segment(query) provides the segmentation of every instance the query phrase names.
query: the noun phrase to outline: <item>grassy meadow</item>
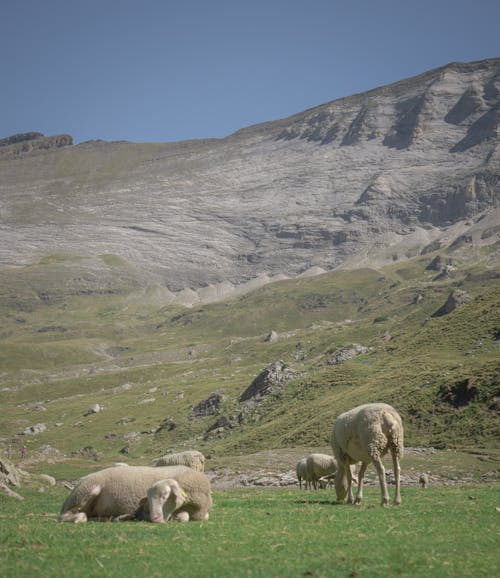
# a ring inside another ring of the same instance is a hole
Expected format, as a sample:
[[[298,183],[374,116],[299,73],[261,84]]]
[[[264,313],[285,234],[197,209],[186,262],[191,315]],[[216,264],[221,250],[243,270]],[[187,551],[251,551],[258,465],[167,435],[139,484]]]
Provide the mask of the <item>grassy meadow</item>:
[[[358,507],[335,503],[332,490],[314,492],[296,489],[234,489],[214,492],[214,505],[209,522],[171,523],[158,525],[142,522],[69,524],[56,524],[56,517],[66,491],[58,487],[42,493],[31,490],[23,502],[1,497],[0,562],[4,578],[59,576],[139,576],[187,578],[253,577],[326,577],[440,577],[493,576],[498,569],[498,486],[457,487],[403,488],[403,503],[401,507],[380,508],[379,488],[367,488],[364,504]]]
[[[364,506],[335,505],[333,491],[307,492],[294,487],[214,490],[215,504],[209,522],[182,524],[117,523],[56,524],[56,517],[67,491],[59,485],[40,492],[34,484],[18,489],[26,500],[18,501],[0,495],[0,565],[3,577],[72,576],[272,577],[393,576],[429,577],[490,576],[497,570],[499,438],[498,403],[500,267],[493,254],[487,263],[455,260],[455,274],[443,277],[427,269],[433,253],[377,270],[335,271],[316,277],[277,282],[243,296],[187,309],[148,301],[148,294],[124,285],[123,291],[71,295],[58,292],[64,278],[52,275],[68,257],[60,255],[10,271],[0,279],[0,404],[0,452],[17,462],[21,445],[29,449],[22,467],[29,472],[50,474],[58,480],[71,480],[117,461],[146,465],[168,450],[199,449],[208,457],[206,469],[217,475],[293,471],[299,458],[313,451],[329,452],[328,439],[335,416],[360,402],[381,401],[393,404],[404,418],[406,445],[425,452],[408,452],[401,466],[405,475],[427,471],[442,484],[422,490],[411,484],[403,486],[403,506],[382,509],[377,486],[367,487]],[[255,404],[245,405],[238,398],[263,369],[279,359],[295,372],[292,379]],[[467,292],[469,300],[447,316],[432,316],[456,288]],[[193,415],[193,407],[215,392],[220,394],[220,407],[204,416]],[[355,344],[365,346],[364,352],[341,364],[331,362],[338,352]],[[54,280],[54,291],[39,295],[35,285],[45,274]],[[46,429],[32,436],[22,431],[41,422]],[[98,402],[104,410],[87,416],[87,409]],[[119,266],[111,256],[101,256],[110,267]],[[272,329],[279,336],[271,343],[265,339]],[[212,427],[223,417],[222,427]]]
[[[280,281],[248,294],[221,302],[187,308],[155,305],[130,293],[55,296],[44,301],[34,295],[29,266],[0,281],[4,299],[0,301],[0,400],[5,410],[0,426],[0,443],[4,450],[27,444],[31,457],[48,445],[68,458],[82,448],[91,447],[102,459],[150,460],[168,449],[194,447],[218,457],[286,447],[326,445],[334,416],[355,405],[375,400],[394,404],[404,418],[407,445],[446,448],[496,447],[500,434],[498,423],[498,339],[500,332],[498,266],[481,267],[464,263],[452,277],[440,278],[427,268],[433,254],[376,270],[335,271],[317,277]],[[295,378],[252,407],[245,407],[238,398],[265,366],[282,359],[295,373]],[[468,291],[469,301],[447,316],[431,316],[455,289]],[[213,414],[194,417],[191,408],[215,392],[221,394],[221,405]],[[357,343],[368,349],[343,364],[331,364],[336,352]],[[38,435],[19,435],[26,428],[43,421],[47,429]],[[97,402],[105,409],[100,414],[85,415],[87,409]],[[279,337],[271,343],[264,339],[272,329]],[[225,426],[211,431],[217,419],[224,417]]]

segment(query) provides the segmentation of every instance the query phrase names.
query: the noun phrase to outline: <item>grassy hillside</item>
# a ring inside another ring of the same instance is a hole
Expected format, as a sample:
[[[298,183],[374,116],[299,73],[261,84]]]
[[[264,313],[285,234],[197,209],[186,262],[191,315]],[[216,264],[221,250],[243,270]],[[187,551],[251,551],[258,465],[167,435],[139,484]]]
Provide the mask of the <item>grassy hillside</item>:
[[[271,448],[325,445],[335,416],[356,404],[379,400],[394,404],[405,420],[407,444],[441,447],[496,447],[498,438],[500,295],[499,266],[458,263],[452,275],[444,276],[426,269],[433,254],[378,270],[336,271],[316,277],[277,282],[240,298],[189,309],[174,307],[157,308],[145,298],[139,301],[124,293],[110,292],[42,300],[23,281],[34,272],[28,268],[12,270],[3,285],[17,288],[16,299],[3,300],[0,310],[0,400],[4,409],[0,429],[1,445],[16,448],[26,442],[31,454],[48,445],[68,456],[86,447],[90,457],[147,461],[169,448],[195,447],[221,457]],[[295,377],[257,403],[241,404],[238,398],[264,368],[279,359],[295,372]],[[449,315],[431,317],[456,288],[467,292],[469,300]],[[220,394],[220,407],[210,415],[195,416],[191,408],[214,393]],[[334,364],[338,351],[359,344],[367,349],[344,363]],[[35,435],[19,435],[26,427],[44,422],[47,430]],[[105,407],[101,413],[84,415],[95,402]],[[57,265],[57,259],[37,265],[37,272]],[[269,342],[265,338],[273,329],[278,338]]]

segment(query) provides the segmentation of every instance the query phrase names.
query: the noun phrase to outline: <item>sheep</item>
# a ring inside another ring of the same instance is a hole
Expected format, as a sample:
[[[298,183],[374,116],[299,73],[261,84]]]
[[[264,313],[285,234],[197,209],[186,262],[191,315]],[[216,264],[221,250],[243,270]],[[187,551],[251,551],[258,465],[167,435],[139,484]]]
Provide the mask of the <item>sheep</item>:
[[[311,482],[307,475],[307,457],[304,457],[297,463],[296,468],[296,472],[299,483],[299,488],[302,489],[302,480],[304,480],[304,487],[309,490]]]
[[[421,473],[419,477],[419,483],[420,487],[425,488],[428,486],[429,482],[429,478],[428,474],[424,472],[425,473]]]
[[[306,457],[306,474],[307,478],[312,484],[315,490],[323,485],[318,483],[321,477],[330,475],[335,473],[337,467],[334,457],[329,455],[318,453],[313,453]]]
[[[338,468],[335,480],[335,488],[338,500],[343,502],[347,493],[349,503],[353,503],[352,484],[352,475],[349,465],[358,461],[362,462],[358,475],[358,487],[355,504],[361,503],[363,495],[363,479],[368,463],[373,462],[378,474],[382,497],[382,507],[389,504],[389,496],[382,458],[389,450],[392,457],[396,488],[394,504],[398,506],[401,502],[400,487],[400,460],[403,456],[404,450],[403,444],[404,432],[401,417],[392,406],[382,403],[372,403],[356,407],[338,416],[335,421],[330,440],[334,455],[337,461]]]
[[[207,508],[202,506],[199,499],[201,495],[199,492],[191,493],[199,498],[188,500],[188,496],[189,486],[180,487],[179,483],[174,479],[165,479],[157,482],[148,490],[147,497],[147,510],[149,514],[149,519],[153,522],[160,523],[168,520],[174,514],[174,519],[182,522],[192,520],[208,520],[209,516]]]
[[[173,515],[183,519],[203,520],[208,518],[208,513],[212,505],[210,483],[205,474],[184,466],[151,467],[145,466],[114,466],[88,475],[80,479],[63,504],[58,521],[76,523],[85,522],[89,519],[111,519],[120,520],[137,519],[142,520],[151,518],[154,508],[149,507],[148,493],[158,481],[165,481],[164,494],[168,483],[173,497],[163,505],[164,516],[154,521],[167,520]]]
[[[202,472],[204,471],[205,457],[202,453],[196,450],[188,450],[188,451],[166,454],[154,462],[155,467],[175,465],[183,465]]]

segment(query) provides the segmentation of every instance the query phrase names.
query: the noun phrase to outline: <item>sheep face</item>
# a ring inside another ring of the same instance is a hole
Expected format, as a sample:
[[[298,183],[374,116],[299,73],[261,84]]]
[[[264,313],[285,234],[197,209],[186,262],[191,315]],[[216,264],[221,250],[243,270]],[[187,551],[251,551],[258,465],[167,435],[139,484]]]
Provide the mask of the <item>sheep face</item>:
[[[147,497],[150,521],[157,523],[168,521],[172,514],[178,510],[186,501],[186,495],[175,479],[165,479],[157,482],[148,490]],[[178,518],[183,520],[182,515]]]
[[[335,476],[335,482],[334,482],[337,499],[339,501],[343,501],[346,497],[348,492],[349,484],[347,474],[343,465],[339,465],[338,470]]]

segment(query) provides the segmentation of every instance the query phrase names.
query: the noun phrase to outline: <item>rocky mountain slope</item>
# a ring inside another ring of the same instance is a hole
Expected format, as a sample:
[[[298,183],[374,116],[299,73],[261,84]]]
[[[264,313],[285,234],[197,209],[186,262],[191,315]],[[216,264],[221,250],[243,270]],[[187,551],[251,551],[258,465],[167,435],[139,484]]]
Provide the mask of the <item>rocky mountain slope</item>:
[[[482,245],[498,242],[500,223],[498,208],[500,188],[500,58],[471,63],[454,63],[407,80],[322,105],[285,119],[246,128],[224,139],[171,143],[87,142],[72,146],[71,136],[47,137],[33,132],[0,140],[0,290],[4,298],[28,291],[37,299],[53,301],[61,295],[85,293],[134,292],[138,300],[191,304],[210,300],[287,276],[307,275],[340,267],[378,265],[447,247],[477,259]]]

